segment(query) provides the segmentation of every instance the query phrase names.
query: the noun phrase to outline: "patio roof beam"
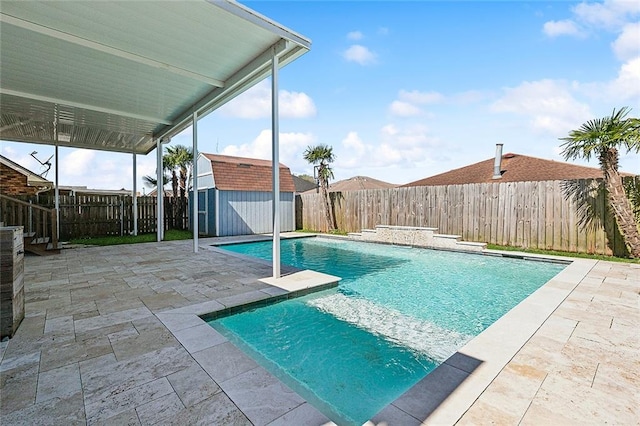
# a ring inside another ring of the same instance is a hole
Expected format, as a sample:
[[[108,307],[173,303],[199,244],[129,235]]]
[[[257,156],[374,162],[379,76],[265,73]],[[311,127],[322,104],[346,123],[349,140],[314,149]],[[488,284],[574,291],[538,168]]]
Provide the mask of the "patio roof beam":
[[[0,13],[0,22],[9,24],[38,33],[91,49],[138,63],[167,71],[171,73],[187,77],[217,87],[224,87],[225,83],[220,80],[184,69],[167,63],[157,61],[147,57],[132,53],[103,44],[40,25],[11,16],[4,13]]]
[[[217,0],[207,0],[208,2],[217,6],[260,27],[265,29],[272,33],[276,34],[284,39],[287,39],[299,45],[309,47],[309,41],[301,36],[290,30],[285,29],[273,22],[270,22],[267,18],[237,2],[233,2]]]
[[[108,152],[112,152],[121,153],[126,152],[121,147],[117,147],[88,145],[83,147],[71,142],[60,141],[56,144],[61,147],[68,148],[88,149],[92,150]],[[52,138],[50,143],[40,140],[33,140],[26,138],[18,139],[20,138],[13,138],[9,140],[17,142],[21,142],[34,144],[41,145],[55,145],[55,138]],[[138,154],[146,155],[148,153],[144,152],[136,151],[137,155]],[[155,150],[155,144],[154,147]]]
[[[192,115],[194,110],[198,112],[198,117],[202,118],[214,110],[235,97],[252,85],[246,85],[249,80],[258,81],[268,76],[271,70],[271,61],[275,51],[277,55],[286,50],[288,41],[283,38],[263,52],[230,78],[224,88],[215,88],[172,120],[174,124],[165,127],[155,134],[156,137],[163,138],[170,138],[183,130],[191,124]],[[239,85],[243,90],[235,90]]]
[[[151,117],[130,112],[121,110],[117,110],[81,103],[65,100],[66,99],[55,98],[24,92],[0,88],[0,94],[14,96],[22,98],[51,103],[88,110],[109,114],[156,123],[167,125],[171,125],[172,121],[157,117]]]

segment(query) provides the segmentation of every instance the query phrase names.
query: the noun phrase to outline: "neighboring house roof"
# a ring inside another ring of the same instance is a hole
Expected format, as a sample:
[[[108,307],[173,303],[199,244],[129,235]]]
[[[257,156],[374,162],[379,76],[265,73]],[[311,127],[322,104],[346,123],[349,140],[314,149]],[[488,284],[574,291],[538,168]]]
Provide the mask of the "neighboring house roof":
[[[215,187],[219,190],[256,191],[272,191],[272,162],[268,160],[264,160],[240,157],[236,157],[223,155],[202,153],[200,154],[211,161],[212,170]],[[295,192],[295,185],[289,168],[281,163],[279,164],[280,192]]]
[[[292,175],[292,176],[296,190],[297,193],[302,193],[306,191],[316,190],[317,184],[308,180],[302,178],[298,176]]]
[[[37,187],[52,187],[54,183],[31,171],[16,163],[4,156],[0,155],[0,162],[6,166],[26,176],[27,178],[27,185]]]
[[[564,180],[598,178],[602,178],[603,174],[600,169],[576,165],[563,162],[543,159],[512,153],[502,155],[501,168],[501,178],[493,179],[494,162],[493,158],[403,185],[403,187],[420,186],[455,185],[459,184],[531,181]],[[628,175],[626,172],[621,175]]]
[[[117,190],[111,189],[96,189],[88,188],[85,186],[63,186],[59,186],[59,191],[63,191],[75,194],[103,195],[132,195],[132,190],[121,189]]]
[[[157,187],[155,187],[147,194],[145,195],[150,196],[156,197],[157,195]],[[164,189],[164,197],[173,197],[173,192],[170,190]]]
[[[375,179],[365,176],[357,176],[339,181],[329,185],[329,192],[338,192],[368,189],[384,189],[397,187],[397,185]]]
[[[329,185],[329,192],[337,192],[352,191],[370,189],[384,189],[397,187],[397,185],[382,181],[365,176],[357,176],[347,179],[341,180]],[[307,194],[317,191],[315,187],[314,189],[306,191]]]

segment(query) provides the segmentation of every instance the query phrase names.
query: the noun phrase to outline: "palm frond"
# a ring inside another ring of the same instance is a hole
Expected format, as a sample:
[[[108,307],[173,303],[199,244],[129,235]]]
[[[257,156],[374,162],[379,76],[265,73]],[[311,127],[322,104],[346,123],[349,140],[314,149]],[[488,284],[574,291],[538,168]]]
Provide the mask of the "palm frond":
[[[603,181],[594,179],[592,180],[569,180],[561,182],[561,190],[564,198],[575,203],[579,227],[584,230],[595,230],[599,227],[603,226],[604,219],[600,214],[599,203],[602,204],[605,190]]]
[[[603,152],[612,148],[624,147],[629,151],[640,152],[640,121],[636,118],[626,118],[630,111],[629,107],[623,107],[618,110],[614,109],[611,116],[589,120],[581,125],[579,129],[571,131],[567,137],[559,138],[564,142],[561,146],[562,150],[561,154],[567,160],[582,158],[590,160],[592,156],[600,157]]]

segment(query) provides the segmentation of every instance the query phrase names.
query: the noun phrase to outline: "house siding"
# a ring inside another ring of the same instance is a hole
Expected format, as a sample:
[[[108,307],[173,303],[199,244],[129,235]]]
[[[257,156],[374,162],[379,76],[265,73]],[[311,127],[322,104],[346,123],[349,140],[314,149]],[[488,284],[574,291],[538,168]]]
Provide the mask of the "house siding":
[[[0,194],[11,196],[20,195],[35,195],[39,189],[38,187],[31,187],[27,185],[27,176],[3,164],[0,164]]]

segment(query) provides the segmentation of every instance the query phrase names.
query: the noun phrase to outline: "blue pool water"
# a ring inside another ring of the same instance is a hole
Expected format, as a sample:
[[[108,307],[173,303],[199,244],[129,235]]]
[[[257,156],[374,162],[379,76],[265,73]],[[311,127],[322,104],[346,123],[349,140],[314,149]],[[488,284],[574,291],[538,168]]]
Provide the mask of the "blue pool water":
[[[362,424],[420,380],[474,336],[478,334],[564,268],[563,265],[486,256],[314,238],[301,238],[281,241],[281,257],[284,264],[323,272],[343,278],[339,287],[208,322],[339,425]],[[222,249],[270,260],[272,247],[270,242],[224,245]]]

